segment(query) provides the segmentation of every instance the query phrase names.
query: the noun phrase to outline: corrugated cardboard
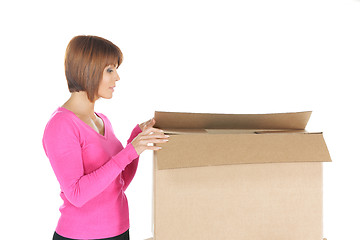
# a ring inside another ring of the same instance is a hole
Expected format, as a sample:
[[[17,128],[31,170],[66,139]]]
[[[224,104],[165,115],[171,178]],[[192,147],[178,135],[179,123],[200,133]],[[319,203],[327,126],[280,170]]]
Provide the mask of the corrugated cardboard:
[[[286,240],[290,239],[301,240],[319,240],[323,238],[322,213],[322,162],[331,162],[330,156],[321,132],[307,132],[305,128],[312,111],[303,112],[260,114],[225,114],[162,112],[155,111],[156,124],[154,127],[162,129],[171,136],[168,143],[154,145],[164,147],[159,151],[154,151],[153,190],[153,212],[154,240],[192,240],[238,239],[247,240],[267,239]]]

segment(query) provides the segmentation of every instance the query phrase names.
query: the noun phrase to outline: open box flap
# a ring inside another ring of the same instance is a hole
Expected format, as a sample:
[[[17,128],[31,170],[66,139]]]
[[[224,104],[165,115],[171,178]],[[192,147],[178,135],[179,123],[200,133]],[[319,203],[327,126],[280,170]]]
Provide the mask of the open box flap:
[[[229,114],[207,113],[168,112],[155,111],[154,117],[156,122],[154,126],[155,128],[166,129],[305,129],[312,111],[296,112],[278,113],[256,114]]]
[[[160,146],[163,148],[156,152],[158,158],[157,167],[158,170],[167,169],[193,167],[235,164],[264,163],[301,162],[331,162],[331,160],[322,132],[315,133],[276,132],[278,133],[263,133],[257,134],[253,133],[235,134],[200,134],[178,134],[172,135],[167,143],[156,143],[155,146]]]

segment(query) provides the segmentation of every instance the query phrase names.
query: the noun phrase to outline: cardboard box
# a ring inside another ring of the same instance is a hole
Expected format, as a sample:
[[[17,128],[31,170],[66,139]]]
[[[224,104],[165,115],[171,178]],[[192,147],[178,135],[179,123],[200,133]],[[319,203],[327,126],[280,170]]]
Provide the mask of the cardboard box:
[[[322,132],[309,132],[305,130],[312,111],[265,114],[222,114],[165,112],[155,111],[155,127],[162,129],[170,135],[169,142],[154,144],[163,148],[154,152],[153,185],[153,228],[154,240],[220,240],[258,240],[262,239],[279,240],[323,240],[322,202],[322,162],[331,162],[331,160]]]

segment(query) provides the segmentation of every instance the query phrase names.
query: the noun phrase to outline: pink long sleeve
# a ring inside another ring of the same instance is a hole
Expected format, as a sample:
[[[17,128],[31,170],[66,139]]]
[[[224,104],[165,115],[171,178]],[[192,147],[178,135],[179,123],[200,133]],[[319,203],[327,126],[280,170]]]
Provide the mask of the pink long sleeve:
[[[56,230],[60,235],[70,238],[105,238],[119,235],[129,228],[129,214],[126,196],[124,192],[134,175],[138,164],[139,156],[130,141],[141,131],[138,125],[134,128],[125,148],[115,136],[110,122],[104,114],[96,113],[103,119],[105,130],[105,136],[101,135],[81,120],[73,113],[66,109],[59,107],[51,117],[45,128],[42,142],[46,154],[49,159],[61,189],[60,195],[64,202],[60,209],[61,215]]]
[[[128,164],[122,174],[122,177],[124,181],[123,191],[125,191],[134,177],[138,166],[139,158],[135,158],[129,165]],[[131,143],[134,138],[142,131],[138,124],[133,130],[130,137],[127,142],[127,144]]]

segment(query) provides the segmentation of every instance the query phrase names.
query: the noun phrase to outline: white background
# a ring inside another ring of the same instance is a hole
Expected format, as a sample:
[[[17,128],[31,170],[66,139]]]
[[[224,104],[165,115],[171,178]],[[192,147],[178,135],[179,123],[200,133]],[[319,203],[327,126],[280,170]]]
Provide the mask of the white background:
[[[263,113],[313,111],[306,129],[310,131],[322,131],[333,162],[324,164],[324,236],[331,240],[357,239],[360,225],[360,217],[359,107],[360,47],[360,0],[302,0],[198,1],[154,1],[57,1],[9,1],[0,5],[1,43],[1,133],[2,141],[0,177],[1,190],[0,221],[0,239],[51,239],[59,216],[58,209],[62,202],[59,196],[59,186],[42,146],[41,140],[44,128],[53,111],[70,97],[67,87],[63,65],[65,48],[72,37],[79,34],[96,35],[109,39],[120,47],[124,55],[124,61],[118,70],[120,77],[112,99],[101,99],[95,103],[95,110],[108,116],[120,141],[125,144],[134,126],[153,117],[154,111],[169,111],[215,113]],[[148,150],[141,154],[137,174],[126,192],[129,201],[131,239],[139,240],[151,237],[152,171],[152,152]]]

